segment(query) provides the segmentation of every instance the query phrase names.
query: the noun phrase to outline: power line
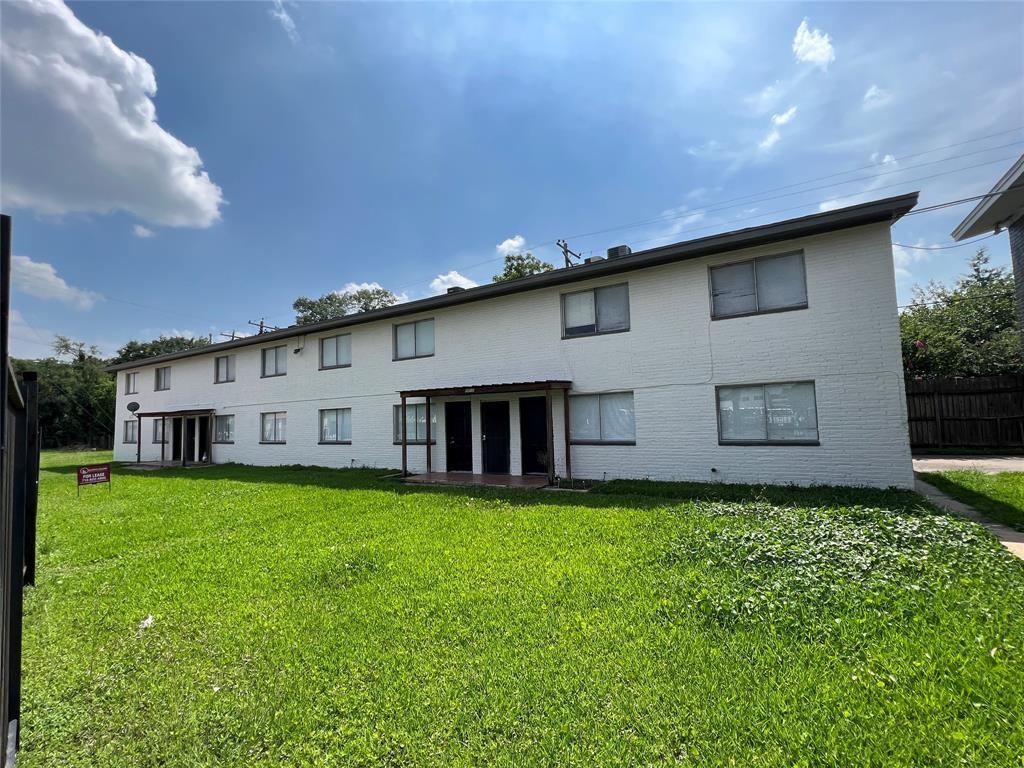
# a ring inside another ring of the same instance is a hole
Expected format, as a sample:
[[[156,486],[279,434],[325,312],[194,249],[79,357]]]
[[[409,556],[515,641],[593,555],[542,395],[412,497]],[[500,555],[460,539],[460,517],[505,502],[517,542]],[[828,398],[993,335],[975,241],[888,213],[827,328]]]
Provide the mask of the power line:
[[[933,251],[952,249],[968,246],[995,236],[1002,233],[998,232],[995,232],[966,241],[942,246],[917,246],[900,243],[894,242],[891,245],[909,249]]]
[[[911,307],[941,304],[950,304],[960,302],[964,302],[968,303],[980,299],[994,299],[1012,297],[1016,294],[1013,290],[1002,292],[995,292],[988,294],[980,294],[968,297],[964,296],[952,296],[941,299],[930,300],[926,301],[914,301],[908,304],[901,305],[897,305],[897,309],[911,308]]]

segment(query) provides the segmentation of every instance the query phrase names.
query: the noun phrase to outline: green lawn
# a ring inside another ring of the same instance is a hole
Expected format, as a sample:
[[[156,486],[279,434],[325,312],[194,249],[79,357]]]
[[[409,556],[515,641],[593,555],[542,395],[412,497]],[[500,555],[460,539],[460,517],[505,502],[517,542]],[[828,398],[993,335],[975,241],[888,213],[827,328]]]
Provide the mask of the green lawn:
[[[39,528],[39,580],[27,597],[21,766],[375,766],[734,765],[738,766],[963,765],[1021,766],[1024,751],[1024,567],[976,525],[922,508],[912,493],[768,490],[612,482],[595,493],[404,488],[373,470],[230,467],[115,474],[113,489],[89,488],[76,500],[74,466],[100,456],[51,453],[44,457]]]
[[[1007,472],[995,474],[988,474],[977,471],[946,471],[944,472],[922,474],[925,480],[950,496],[971,506],[995,520],[1002,522],[1024,532],[1024,472]]]

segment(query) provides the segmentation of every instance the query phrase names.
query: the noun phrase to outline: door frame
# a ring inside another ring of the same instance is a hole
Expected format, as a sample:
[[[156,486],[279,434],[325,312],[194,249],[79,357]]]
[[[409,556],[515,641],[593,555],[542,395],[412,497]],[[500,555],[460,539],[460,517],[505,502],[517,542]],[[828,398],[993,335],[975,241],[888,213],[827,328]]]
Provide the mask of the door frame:
[[[445,469],[449,472],[473,472],[473,412],[471,400],[451,400],[444,403],[445,462]],[[450,428],[449,411],[450,406],[464,407],[467,420],[468,432],[468,442],[466,446],[468,453],[468,460],[466,468],[453,469],[451,463],[452,432]]]
[[[511,475],[511,402],[507,400],[480,400],[480,413],[481,467],[483,474],[492,474]],[[488,454],[487,447],[487,422],[483,412],[489,407],[503,404],[507,419],[507,423],[505,431],[505,450],[506,468],[502,471],[496,471],[488,469],[487,462]]]

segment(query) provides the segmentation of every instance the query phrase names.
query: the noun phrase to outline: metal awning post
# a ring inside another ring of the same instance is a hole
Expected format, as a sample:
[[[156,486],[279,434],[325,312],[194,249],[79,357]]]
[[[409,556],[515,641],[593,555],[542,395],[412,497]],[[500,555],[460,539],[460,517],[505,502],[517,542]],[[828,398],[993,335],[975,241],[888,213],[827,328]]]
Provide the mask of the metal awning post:
[[[180,442],[181,448],[182,467],[187,467],[187,452],[188,454],[187,445],[188,441],[187,430],[187,426],[189,417],[183,416],[181,420],[181,438]]]
[[[431,438],[431,400],[428,395],[425,399],[425,408],[426,428],[427,432],[426,437],[426,473],[430,475],[432,467]]]
[[[402,477],[408,476],[407,461],[407,437],[406,408],[406,398],[403,394],[401,397],[400,415],[401,421],[401,437],[402,459]]]
[[[549,388],[545,390],[545,409],[546,431],[546,443],[548,474],[548,483],[553,485],[555,477],[554,450],[553,420],[552,405],[552,390]]]
[[[161,464],[163,464],[165,460],[166,434],[166,417],[161,417]]]
[[[563,389],[563,406],[565,465],[566,476],[570,482],[571,487],[572,476],[571,455],[570,426],[570,411],[569,394],[568,389]]]
[[[141,426],[142,422],[142,416],[138,414],[137,419],[137,456],[136,463],[141,463],[141,442],[142,430]]]

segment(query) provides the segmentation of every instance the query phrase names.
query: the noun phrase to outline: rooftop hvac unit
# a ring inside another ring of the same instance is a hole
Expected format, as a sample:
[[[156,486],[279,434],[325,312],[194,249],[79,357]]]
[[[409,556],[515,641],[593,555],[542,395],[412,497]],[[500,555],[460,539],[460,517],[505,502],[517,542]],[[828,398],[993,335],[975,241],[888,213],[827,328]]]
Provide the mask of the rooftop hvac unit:
[[[610,259],[631,255],[631,248],[627,245],[619,245],[607,249],[607,257]]]
[[[584,263],[587,264],[595,263],[604,260],[604,257],[597,256],[593,256],[585,259]]]
[[[462,292],[466,289],[459,286],[453,286],[448,288],[447,289],[447,294],[452,294]]]

